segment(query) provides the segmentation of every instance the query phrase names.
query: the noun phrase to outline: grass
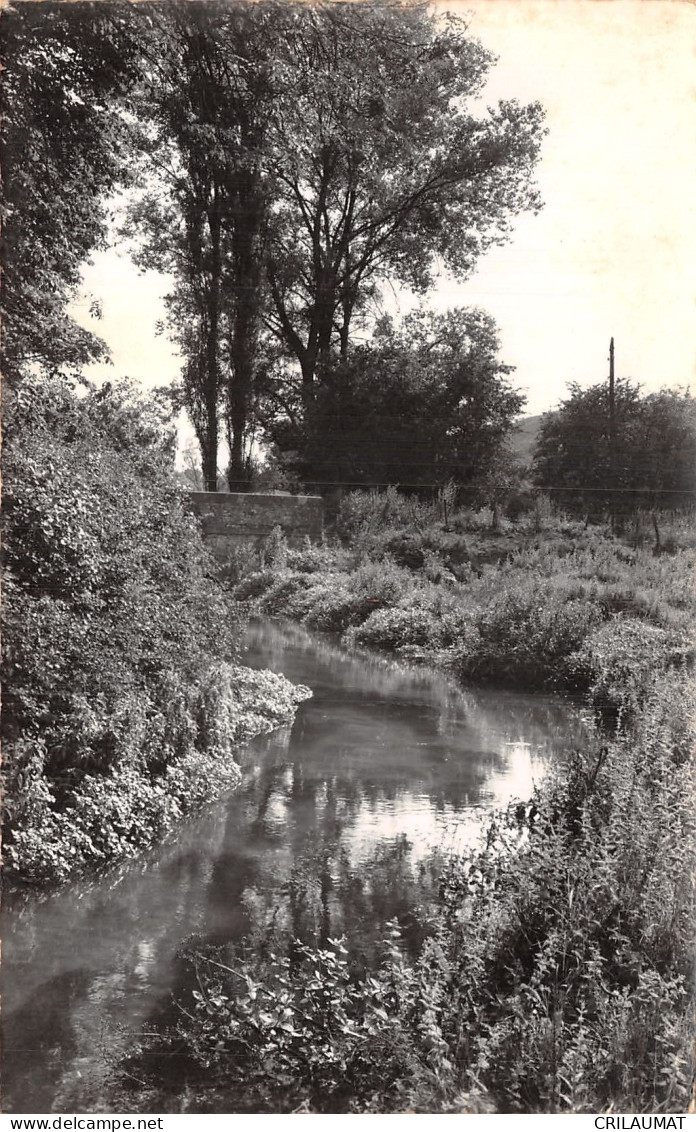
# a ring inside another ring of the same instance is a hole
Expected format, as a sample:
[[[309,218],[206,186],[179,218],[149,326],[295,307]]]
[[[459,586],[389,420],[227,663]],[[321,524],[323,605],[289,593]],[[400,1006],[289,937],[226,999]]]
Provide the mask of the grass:
[[[327,547],[277,550],[276,562],[243,578],[234,593],[268,615],[288,617],[317,629],[341,634],[343,644],[365,646],[447,668],[463,681],[584,693],[614,712],[629,710],[628,675],[617,672],[623,662],[632,665],[636,681],[654,662],[675,668],[693,660],[693,555],[687,529],[675,520],[672,538],[679,536],[687,545],[657,556],[649,545],[634,545],[556,514],[545,505],[512,521],[495,519],[491,511],[449,513],[447,523],[437,517],[437,506],[392,495],[348,497],[338,524],[339,539]]]

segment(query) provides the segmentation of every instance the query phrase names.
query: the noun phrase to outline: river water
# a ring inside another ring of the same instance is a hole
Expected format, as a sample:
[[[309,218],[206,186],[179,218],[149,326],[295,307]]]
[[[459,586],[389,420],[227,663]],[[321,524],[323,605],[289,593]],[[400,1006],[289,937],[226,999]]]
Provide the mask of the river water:
[[[122,1111],[111,1084],[110,1068],[172,999],[180,972],[177,952],[192,935],[205,942],[227,942],[271,923],[298,934],[313,922],[319,932],[337,935],[360,919],[369,922],[405,913],[426,881],[433,850],[460,852],[480,837],[490,811],[515,798],[529,799],[534,787],[568,750],[588,743],[589,725],[582,712],[555,698],[494,691],[461,691],[445,678],[369,656],[346,653],[297,627],[263,623],[249,628],[245,664],[270,669],[312,688],[313,698],[300,706],[294,725],[252,742],[240,753],[242,786],[178,828],[166,844],[98,880],[74,882],[51,894],[7,893],[3,910],[3,1111],[22,1113]]]

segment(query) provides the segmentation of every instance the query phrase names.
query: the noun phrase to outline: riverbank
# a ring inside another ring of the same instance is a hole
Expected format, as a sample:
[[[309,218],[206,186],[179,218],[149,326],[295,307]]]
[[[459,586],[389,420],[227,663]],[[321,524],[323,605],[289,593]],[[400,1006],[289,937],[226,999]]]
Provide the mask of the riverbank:
[[[32,774],[32,763],[27,763],[20,789],[12,800],[10,816],[15,828],[4,855],[4,874],[9,881],[42,886],[60,883],[71,877],[114,865],[162,841],[178,822],[238,783],[240,775],[235,753],[241,744],[292,721],[297,707],[311,692],[270,671],[260,672],[238,665],[222,664],[210,669],[199,683],[178,690],[168,729],[164,720],[158,729],[160,744],[158,769],[144,759],[118,765],[100,773],[86,773],[62,792],[60,803],[39,770],[43,755],[40,744],[33,754],[37,772]],[[29,820],[23,820],[22,807],[30,811]]]
[[[439,905],[416,956],[406,950],[398,919],[383,938],[381,963],[367,972],[357,964],[351,937],[297,948],[289,939],[233,957],[203,950],[193,958],[202,985],[177,1033],[198,1073],[198,1104],[236,1084],[249,1111],[456,1112],[684,1111],[689,1103],[692,1070],[694,873],[696,837],[693,804],[693,561],[690,546],[660,556],[576,524],[560,527],[496,562],[449,564],[427,556],[421,531],[421,564],[407,566],[393,555],[398,538],[413,540],[412,530],[395,531],[383,517],[340,545],[292,553],[278,546],[273,567],[244,580],[236,592],[265,611],[342,633],[345,644],[360,643],[443,666],[460,678],[580,692],[598,709],[603,732],[594,750],[572,753],[561,780],[536,792],[533,806],[493,825],[484,848],[451,860],[441,875]]]
[[[490,512],[466,513],[447,524],[435,521],[424,505],[392,498],[393,514],[383,496],[350,503],[337,540],[327,546],[290,550],[279,540],[271,548],[265,568],[245,576],[233,591],[238,600],[269,616],[281,616],[316,629],[339,633],[345,646],[359,645],[443,668],[464,683],[519,687],[529,691],[567,691],[584,695],[616,723],[627,720],[647,692],[655,670],[677,670],[693,661],[693,532],[682,525],[682,545],[672,545],[672,554],[655,555],[652,547],[614,538],[605,531],[550,513],[541,522],[525,514],[516,525],[504,519],[502,530],[492,530]]]
[[[242,640],[242,663],[260,672],[271,669],[314,691],[293,723],[246,743],[237,756],[243,775],[239,785],[177,826],[166,840],[116,869],[69,882],[51,893],[5,892],[3,912],[3,1025],[5,1044],[3,1107],[7,1112],[180,1111],[194,1091],[195,1068],[173,1056],[130,1064],[131,1079],[155,1080],[151,1098],[126,1094],[109,1072],[148,1032],[177,1022],[176,1002],[188,1009],[197,979],[176,953],[214,945],[219,958],[222,943],[264,938],[269,952],[277,951],[274,939],[297,938],[309,945],[350,932],[352,948],[369,954],[379,943],[385,923],[398,916],[407,949],[415,952],[427,932],[427,908],[436,909],[442,855],[477,841],[489,814],[554,771],[565,750],[586,746],[593,731],[588,716],[555,697],[458,689],[452,679],[362,651],[349,653],[331,640],[293,625],[263,621],[251,623]],[[215,1111],[236,1112],[244,1090],[235,1098],[228,1092]]]

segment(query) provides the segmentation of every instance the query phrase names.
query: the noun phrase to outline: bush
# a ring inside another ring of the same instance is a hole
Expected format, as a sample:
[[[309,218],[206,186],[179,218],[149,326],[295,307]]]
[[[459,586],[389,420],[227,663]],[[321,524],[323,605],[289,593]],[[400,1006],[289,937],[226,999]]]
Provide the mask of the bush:
[[[286,568],[289,548],[286,537],[281,527],[276,525],[263,541],[260,550],[261,567],[270,567],[274,569],[282,569]]]
[[[602,620],[601,611],[594,605],[575,600],[563,601],[550,587],[529,586],[511,592],[506,589],[483,609],[477,620],[479,643],[475,652],[462,657],[461,676],[537,687],[562,686],[567,681],[565,663],[568,657],[579,648],[588,635]]]
[[[327,545],[320,545],[312,544],[307,537],[306,544],[302,548],[290,549],[287,556],[287,568],[300,573],[313,574],[346,569],[352,556],[347,552],[342,553],[339,548]]]
[[[496,818],[482,847],[441,862],[437,906],[424,913],[425,938],[408,948],[397,920],[384,925],[377,955],[370,962],[352,936],[306,943],[278,931],[249,939],[241,949],[194,949],[188,958],[195,972],[192,999],[183,1003],[176,1037],[200,1072],[199,1085],[215,1089],[248,1111],[383,1112],[685,1112],[690,1096],[692,1021],[694,818],[689,750],[693,742],[693,687],[658,680],[648,693],[630,731],[594,750],[571,756],[565,774],[536,795],[533,812]],[[138,1076],[167,1044],[154,1039],[138,1069]]]
[[[260,607],[264,613],[274,616],[282,616],[297,617],[299,613],[298,601],[302,601],[303,596],[310,594],[313,581],[311,575],[286,571],[274,572],[271,577],[265,576],[266,587],[261,596]]]
[[[304,623],[313,628],[328,632],[342,632],[349,627],[357,625],[366,619],[374,609],[374,605],[361,593],[355,593],[343,584],[335,585],[329,580],[312,588],[306,596],[309,607],[303,618]]]
[[[438,503],[431,500],[423,500],[413,495],[400,494],[396,488],[390,485],[385,492],[371,491],[354,491],[342,498],[336,526],[338,535],[352,544],[357,544],[366,536],[388,529],[421,528],[440,518],[441,512]]]
[[[251,543],[246,542],[228,549],[225,567],[225,579],[228,585],[232,587],[240,586],[252,576],[260,571],[261,563],[261,556],[258,548]]]
[[[238,601],[252,601],[264,595],[275,582],[278,576],[277,571],[269,569],[255,571],[238,581],[233,590],[233,596]]]
[[[410,572],[398,566],[390,558],[385,558],[378,562],[366,561],[357,566],[355,570],[348,575],[347,586],[351,592],[361,596],[368,602],[393,605],[410,592],[413,586],[413,578]]]
[[[292,718],[297,704],[311,693],[305,688],[292,685],[280,675],[220,664],[210,670],[195,688],[172,682],[166,713],[152,720],[143,716],[137,729],[131,717],[126,735],[132,748],[129,758],[100,773],[89,772],[61,784],[60,801],[47,773],[48,752],[44,741],[17,744],[13,760],[6,814],[13,832],[5,851],[5,866],[11,875],[36,884],[60,882],[75,872],[101,867],[137,853],[161,840],[179,819],[196,810],[213,796],[238,783],[240,775],[234,759],[235,748],[254,735],[267,732]],[[137,759],[140,742],[153,748],[149,758]]]
[[[473,611],[454,607],[448,610],[438,610],[434,605],[414,604],[388,609],[375,610],[362,625],[347,632],[344,637],[345,643],[362,645],[388,651],[396,651],[413,648],[427,651],[450,648],[456,645],[460,650],[470,652],[476,647],[479,639]]]
[[[437,647],[441,640],[438,622],[430,610],[410,606],[406,608],[377,609],[362,625],[346,634],[346,643],[354,643],[391,651],[395,651],[406,646]]]
[[[599,709],[610,711],[616,717],[620,714],[633,714],[643,701],[658,671],[666,669],[670,664],[685,660],[688,653],[685,645],[679,648],[674,638],[663,629],[645,621],[618,615],[591,633],[578,650],[568,658],[567,668],[580,686],[589,689],[592,701]]]
[[[248,715],[239,681],[233,697],[228,679],[218,679],[220,662],[234,662],[240,628],[214,575],[215,569],[173,483],[173,441],[162,413],[126,386],[107,387],[78,398],[64,381],[25,380],[9,397],[6,408],[3,711],[6,858],[14,874],[35,880],[62,879],[70,870],[124,851],[130,843],[149,844],[174,814],[169,768],[204,751],[202,732],[210,743],[211,790],[214,761],[226,761],[225,782],[235,775],[229,743],[236,731],[235,714]],[[140,798],[147,811],[140,824],[152,826],[152,837],[123,830],[124,815],[137,812]],[[88,814],[95,831],[100,804],[106,815],[101,833],[87,833],[80,814]],[[252,720],[261,726],[266,715],[261,710]]]

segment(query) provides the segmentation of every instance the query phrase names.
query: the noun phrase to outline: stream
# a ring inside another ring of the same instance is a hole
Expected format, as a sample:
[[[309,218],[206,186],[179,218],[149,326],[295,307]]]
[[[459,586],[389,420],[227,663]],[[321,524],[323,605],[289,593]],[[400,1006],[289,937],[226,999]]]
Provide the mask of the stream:
[[[569,749],[586,745],[592,729],[584,712],[557,698],[487,690],[460,690],[447,678],[376,657],[342,651],[332,642],[294,626],[262,622],[249,627],[243,664],[277,671],[313,689],[313,698],[300,706],[294,724],[250,742],[238,755],[244,776],[240,787],[179,827],[163,845],[97,879],[75,881],[52,893],[7,892],[3,908],[3,1111],[13,1113],[119,1112],[109,1070],[151,1019],[167,1009],[181,972],[176,953],[191,936],[215,944],[237,939],[272,922],[288,931],[299,931],[298,917],[308,917],[307,893],[316,890],[317,916],[332,936],[352,928],[356,919],[381,920],[404,913],[426,879],[433,852],[458,852],[478,841],[491,811],[516,798],[526,799]]]

